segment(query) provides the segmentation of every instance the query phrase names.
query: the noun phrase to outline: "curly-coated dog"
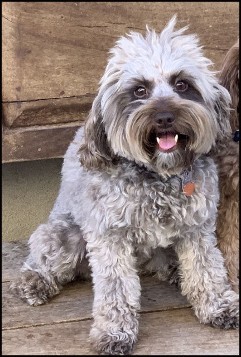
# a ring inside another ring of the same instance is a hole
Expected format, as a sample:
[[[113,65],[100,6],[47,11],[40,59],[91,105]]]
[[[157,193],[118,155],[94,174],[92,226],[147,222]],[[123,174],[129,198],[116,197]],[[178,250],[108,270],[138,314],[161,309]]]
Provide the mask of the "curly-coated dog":
[[[46,224],[41,224],[29,239],[30,254],[22,269],[21,278],[12,285],[12,290],[32,305],[42,304],[59,292],[62,285],[72,280],[84,271],[87,256],[91,268],[94,288],[93,316],[94,320],[90,334],[92,345],[100,354],[130,354],[137,339],[141,289],[138,270],[156,271],[162,278],[164,270],[168,276],[167,254],[170,258],[170,266],[178,259],[181,290],[191,304],[200,322],[227,329],[238,327],[238,295],[231,289],[221,252],[216,246],[215,225],[219,195],[216,166],[209,153],[215,142],[229,134],[229,112],[230,96],[227,90],[219,84],[213,72],[209,70],[210,60],[204,57],[196,36],[183,34],[186,28],[175,30],[175,16],[160,34],[148,29],[145,37],[135,32],[119,39],[113,49],[84,129],[78,131],[65,156],[62,172],[62,182],[57,200]]]
[[[216,147],[216,158],[219,171],[220,201],[218,212],[217,227],[217,231],[218,245],[224,256],[225,260],[225,265],[228,271],[228,275],[234,290],[238,292],[239,284],[239,197],[239,84],[239,41],[237,41],[230,49],[224,59],[220,75],[220,82],[230,93],[232,101],[231,105],[232,109],[231,111],[230,122],[232,130],[232,134],[224,140],[220,141]]]

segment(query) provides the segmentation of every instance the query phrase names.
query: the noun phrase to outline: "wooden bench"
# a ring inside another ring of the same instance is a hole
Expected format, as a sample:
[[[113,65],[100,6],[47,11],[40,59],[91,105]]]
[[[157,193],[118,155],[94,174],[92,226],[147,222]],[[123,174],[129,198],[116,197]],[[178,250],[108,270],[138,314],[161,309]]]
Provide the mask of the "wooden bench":
[[[91,282],[74,282],[65,286],[61,294],[52,299],[48,304],[36,307],[31,307],[10,294],[8,289],[10,281],[16,278],[20,268],[27,254],[27,247],[26,242],[3,243],[3,263],[2,296],[3,305],[2,312],[3,316],[2,329],[2,355],[91,355],[96,353],[90,348],[88,337],[92,321],[91,312],[93,297]],[[159,281],[153,277],[144,277],[142,281],[142,291],[139,339],[133,354],[135,355],[239,355],[239,332],[235,330],[219,330],[206,325],[200,324],[186,300],[180,293],[176,287]]]

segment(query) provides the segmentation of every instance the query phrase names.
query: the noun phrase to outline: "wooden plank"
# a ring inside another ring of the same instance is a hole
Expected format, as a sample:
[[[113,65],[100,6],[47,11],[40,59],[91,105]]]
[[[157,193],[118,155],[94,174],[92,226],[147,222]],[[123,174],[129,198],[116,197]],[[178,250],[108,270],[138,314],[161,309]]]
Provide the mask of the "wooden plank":
[[[55,297],[48,303],[44,305],[34,307],[29,305],[13,295],[9,290],[9,283],[4,283],[2,287],[2,294],[3,298],[2,309],[2,325],[4,329],[20,328],[32,326],[36,326],[70,321],[90,319],[91,315],[93,299],[93,294],[90,282],[86,282],[76,283],[78,282],[69,284],[64,289],[59,295]]]
[[[31,307],[13,295],[9,291],[9,283],[17,278],[21,266],[28,253],[26,242],[9,242],[3,244],[3,261],[2,265],[3,273],[3,279],[6,283],[2,285],[3,303],[2,311],[3,317],[3,327],[6,329],[23,327],[36,325],[58,323],[62,321],[72,321],[76,319],[81,320],[91,317],[93,297],[91,282],[76,282],[66,285],[62,292],[47,304],[42,306]],[[154,310],[156,311],[190,306],[185,297],[183,297],[175,286],[171,286],[165,282],[160,282],[157,278],[151,277],[142,277],[141,281],[142,287],[141,311],[145,312]]]
[[[7,127],[12,128],[28,126],[55,124],[70,123],[84,123],[91,108],[94,96],[89,94],[90,95],[79,97],[41,100],[26,102],[3,103],[2,108],[3,110],[4,122]]]
[[[234,355],[239,355],[239,334],[237,330],[221,330],[200,324],[189,307],[184,309],[172,310],[157,312],[152,312],[141,315],[139,339],[133,354],[136,355]],[[83,321],[64,322],[64,323],[8,330],[3,330],[2,337],[2,349],[3,355],[23,354],[28,355],[86,355],[97,354],[90,347],[88,339],[89,332],[92,321],[90,319]]]
[[[9,162],[63,157],[66,149],[74,133],[74,125],[86,118],[107,60],[109,48],[112,47],[117,38],[130,30],[145,32],[146,24],[160,31],[175,12],[178,16],[179,22],[178,27],[190,24],[190,32],[197,32],[205,49],[205,54],[214,61],[216,68],[219,68],[225,54],[238,35],[238,3],[232,2],[212,3],[192,3],[166,2],[162,3],[106,2],[102,3],[48,2],[43,3],[33,2],[4,2],[3,7],[2,21],[3,27],[3,86],[3,118],[6,126],[14,128],[41,125],[26,132],[20,131],[8,131],[4,127],[3,136],[3,162]],[[65,127],[56,128],[57,124],[67,123]],[[54,125],[51,127],[42,127],[48,124]]]
[[[21,267],[29,252],[28,245],[26,240],[22,241],[20,241],[2,242],[2,282],[8,282],[12,280],[16,275],[17,272],[19,272]]]
[[[2,315],[2,323],[4,329],[19,328],[37,325],[57,323],[68,321],[80,320],[84,320],[91,317],[93,298],[92,286],[90,282],[75,282],[65,286],[59,295],[55,297],[47,304],[40,306],[32,307],[23,302],[9,292],[9,283],[4,283],[2,289],[3,298]],[[146,277],[141,279],[142,286],[141,309],[142,312],[166,310],[171,309],[190,306],[185,297],[183,297],[175,286],[171,286],[167,283],[158,281],[156,278]]]
[[[178,27],[190,24],[190,32],[198,34],[205,49],[205,53],[219,66],[225,53],[238,36],[239,22],[239,2],[111,2],[4,2],[2,7],[3,11],[3,62],[3,77],[2,86],[3,101],[8,102],[78,96],[95,93],[101,75],[106,64],[109,48],[113,46],[116,39],[130,30],[137,30],[145,33],[146,24],[159,31],[174,14],[178,15],[179,22]]]
[[[61,294],[45,305],[37,307],[30,307],[11,295],[8,290],[9,281],[16,277],[23,260],[27,254],[27,247],[26,242],[13,242],[3,243],[3,280],[7,282],[3,284],[3,330],[2,337],[3,355],[14,355],[19,354],[32,355],[67,355],[96,354],[90,347],[88,338],[91,322],[91,308],[93,296],[90,282],[81,283],[75,282],[65,287]],[[217,354],[226,355],[238,355],[239,351],[238,345],[239,337],[238,331],[232,330],[227,331],[216,329],[200,324],[187,304],[176,288],[165,283],[161,283],[155,278],[143,277],[142,282],[142,310],[141,314],[139,340],[134,351],[134,355],[178,354],[183,355],[213,355]]]
[[[182,309],[152,313],[141,315],[140,324],[140,331],[139,340],[133,355],[219,355],[239,355],[239,334],[238,330],[224,330],[216,329],[207,325],[200,324],[191,309],[186,308]]]
[[[24,128],[7,129],[5,126],[3,130],[2,149],[2,162],[24,161],[41,159],[62,158],[66,151],[69,144],[72,140],[76,131],[81,124],[79,123],[67,123],[69,124],[55,125],[36,126]]]

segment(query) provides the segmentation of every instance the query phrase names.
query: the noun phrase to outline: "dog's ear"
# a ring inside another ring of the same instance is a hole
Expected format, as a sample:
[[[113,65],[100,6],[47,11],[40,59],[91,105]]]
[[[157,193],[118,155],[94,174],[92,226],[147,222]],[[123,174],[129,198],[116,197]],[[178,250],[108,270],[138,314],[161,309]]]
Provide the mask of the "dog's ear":
[[[217,139],[219,140],[223,139],[223,137],[229,136],[231,133],[230,118],[230,104],[231,100],[229,92],[221,85],[220,84],[216,84],[214,88],[217,94],[216,99],[215,106],[215,110],[217,117],[218,124],[220,129],[219,132]]]
[[[239,106],[239,39],[230,49],[227,53],[224,59],[222,67],[220,73],[220,84],[224,86],[229,92],[231,96],[232,104],[231,103],[232,108],[230,122],[233,132],[239,128],[238,116]]]
[[[101,97],[99,93],[94,101],[88,118],[85,125],[85,131],[84,144],[79,148],[80,161],[83,166],[89,169],[98,168],[102,168],[109,164],[112,159],[112,154],[107,140],[107,136],[105,132],[102,115],[101,114]]]

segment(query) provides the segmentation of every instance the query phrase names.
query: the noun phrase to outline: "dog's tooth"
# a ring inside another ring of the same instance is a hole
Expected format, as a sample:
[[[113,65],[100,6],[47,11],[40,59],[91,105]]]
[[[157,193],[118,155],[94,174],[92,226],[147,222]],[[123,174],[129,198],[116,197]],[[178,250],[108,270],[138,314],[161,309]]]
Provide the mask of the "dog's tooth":
[[[175,141],[177,144],[178,138],[178,134],[176,134],[175,137]]]
[[[157,142],[159,145],[160,138],[156,137]]]

